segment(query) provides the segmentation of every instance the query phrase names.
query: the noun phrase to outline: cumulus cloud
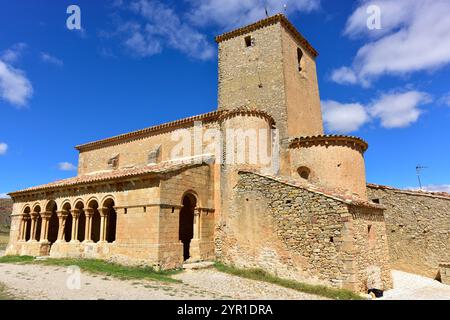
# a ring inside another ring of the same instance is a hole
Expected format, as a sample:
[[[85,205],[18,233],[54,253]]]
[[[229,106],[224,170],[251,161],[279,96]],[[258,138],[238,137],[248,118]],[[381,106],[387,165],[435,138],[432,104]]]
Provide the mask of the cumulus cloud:
[[[346,67],[342,67],[333,71],[331,76],[331,80],[339,84],[354,84],[358,82],[358,80],[357,76],[354,71],[350,68]]]
[[[0,99],[2,99],[9,103],[19,107],[22,107],[26,105],[31,97],[33,92],[32,84],[26,76],[25,72],[19,69],[15,68],[12,64],[18,61],[21,56],[23,50],[26,46],[23,42],[15,45],[10,48],[3,51],[0,56]]]
[[[366,111],[364,107],[360,104],[356,103],[352,104],[344,104],[334,101],[328,100],[321,102],[324,123],[328,130],[332,132],[339,133],[347,133],[358,130],[362,126],[369,121],[369,116]]]
[[[359,81],[343,81],[341,77],[331,78],[339,83],[353,84],[358,82],[364,86],[368,86],[373,81],[383,75],[402,75],[425,70],[434,70],[450,63],[450,8],[450,2],[446,0],[379,0],[374,2],[369,0],[364,0],[348,19],[344,34],[351,38],[367,38],[368,42],[358,50],[351,66],[346,68],[354,73]],[[379,5],[381,12],[381,30],[370,30],[367,26],[367,7],[374,4]],[[342,75],[342,68],[335,71],[338,75],[340,69]]]
[[[192,6],[188,14],[188,18],[194,24],[202,26],[207,25],[211,25],[218,26],[223,29],[231,29],[251,23],[266,17],[265,8],[266,7],[269,15],[286,11],[287,13],[304,12],[310,12],[320,8],[320,0],[287,0],[283,1],[275,0],[269,0],[262,2],[259,0],[248,0],[244,1],[238,0],[187,0]]]
[[[431,185],[423,186],[422,189],[423,191],[434,192],[443,192],[450,193],[450,183],[449,185],[443,184],[445,185]],[[420,188],[414,187],[408,187],[404,189],[409,190],[416,191],[420,190]]]
[[[379,118],[383,127],[388,128],[397,128],[406,127],[417,121],[422,113],[422,111],[419,107],[430,102],[431,100],[430,96],[426,93],[415,91],[411,91],[403,93],[384,94],[370,106],[369,111],[371,116]]]
[[[41,55],[41,59],[43,62],[53,64],[59,66],[63,66],[63,61],[45,52],[42,52]]]
[[[5,193],[0,193],[0,199],[11,198]]]
[[[71,163],[69,162],[62,162],[58,164],[59,170],[66,171],[73,171],[77,169],[77,167]]]
[[[339,133],[347,133],[358,130],[365,124],[373,120],[378,120],[383,128],[403,128],[415,123],[423,112],[420,107],[432,101],[431,98],[427,93],[416,91],[409,91],[407,92],[402,92],[384,93],[370,103],[363,105],[359,103],[342,103],[331,100],[321,101],[324,122],[327,129],[332,132]]]
[[[7,151],[8,149],[8,145],[5,143],[0,143],[0,155],[4,155]]]
[[[215,45],[202,29],[207,26],[213,27],[219,32],[232,29],[245,24],[259,20],[265,17],[265,9],[260,0],[248,0],[244,1],[228,0],[186,0],[183,9],[183,13],[176,11],[174,5],[158,0],[136,0],[129,2],[118,0],[112,1],[112,7],[120,12],[133,13],[134,17],[121,23],[113,34],[122,38],[122,42],[126,49],[136,56],[141,57],[147,57],[160,53],[166,48],[175,49],[191,57],[202,60],[212,59],[216,53]],[[318,9],[320,5],[320,0],[288,0],[284,1],[274,0],[266,0],[269,15],[285,11],[284,4],[288,13],[301,11],[308,12]]]

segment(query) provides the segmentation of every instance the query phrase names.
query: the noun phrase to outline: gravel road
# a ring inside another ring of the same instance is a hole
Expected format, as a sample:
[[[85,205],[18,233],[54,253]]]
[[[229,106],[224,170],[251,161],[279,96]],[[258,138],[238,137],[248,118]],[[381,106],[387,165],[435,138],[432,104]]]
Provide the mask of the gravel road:
[[[35,265],[0,264],[0,281],[13,296],[24,299],[38,300],[42,299],[49,300],[96,300],[101,299],[126,300],[130,299],[134,300],[199,299],[245,299],[252,300],[283,299],[310,300],[323,298],[308,294],[257,281],[250,280],[221,273],[212,269],[194,270],[186,271],[173,277],[183,281],[183,283],[170,284],[144,280],[126,281],[104,276],[89,274],[82,271],[80,281],[80,286],[77,290],[77,281],[69,281],[74,279],[67,268]]]

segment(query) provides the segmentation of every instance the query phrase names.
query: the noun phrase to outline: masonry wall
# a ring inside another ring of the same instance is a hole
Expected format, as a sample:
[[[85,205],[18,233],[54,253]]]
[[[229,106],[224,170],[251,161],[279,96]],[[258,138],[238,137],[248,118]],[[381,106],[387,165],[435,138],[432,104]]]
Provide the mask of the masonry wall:
[[[384,216],[382,210],[364,208],[351,206],[349,211],[351,215],[352,222],[350,228],[350,234],[354,242],[353,249],[355,268],[357,270],[356,283],[357,290],[363,292],[367,290],[367,287],[385,290],[392,288],[393,285],[391,275],[391,269],[389,259],[389,254]]]
[[[261,268],[278,276],[313,283],[322,284],[359,290],[367,284],[367,277],[357,268],[365,268],[376,260],[382,260],[379,251],[373,253],[373,260],[367,260],[365,256],[361,258],[364,263],[357,263],[355,254],[358,250],[355,238],[360,233],[357,226],[353,226],[353,219],[346,204],[328,197],[250,173],[240,173],[240,180],[234,191],[232,208],[226,220],[216,226],[216,256],[226,263],[248,268]],[[385,284],[389,286],[389,279],[384,279]],[[389,266],[380,265],[380,270]],[[364,242],[358,246],[362,250]],[[365,223],[366,219],[359,220]]]
[[[278,125],[282,136],[287,136],[287,113],[285,101],[281,31],[281,25],[277,23],[254,31],[250,33],[223,41],[219,43],[219,60],[218,64],[219,72],[218,97],[219,109],[230,109],[243,106],[253,107],[265,111],[273,117]],[[247,48],[244,38],[250,34],[255,44]]]
[[[372,187],[368,186],[369,199],[378,199],[382,205],[387,207],[385,215],[388,242],[392,268],[419,274],[433,278],[437,277],[439,269],[439,262],[450,262],[450,197],[441,197],[393,189]]]
[[[315,59],[292,35],[284,26],[281,31],[282,37],[282,43],[286,97],[286,101],[288,121],[287,125],[288,135],[292,137],[299,136],[311,136],[323,134],[323,126],[319,92]],[[297,49],[301,49],[303,53],[301,61],[301,70],[299,72],[297,54]]]
[[[194,143],[194,126],[191,125],[181,129],[162,131],[156,134],[149,134],[148,136],[129,141],[125,140],[120,142],[90,150],[83,151],[79,154],[78,173],[79,175],[108,170],[108,160],[119,155],[119,162],[118,169],[136,166],[148,165],[148,154],[160,145],[160,153],[158,161],[174,160],[178,158],[190,157],[202,154],[208,151],[206,147],[210,142],[204,141],[203,148],[199,154],[195,154]],[[218,127],[217,123],[210,122],[206,122],[202,124],[202,130],[199,131],[202,138],[206,129]]]

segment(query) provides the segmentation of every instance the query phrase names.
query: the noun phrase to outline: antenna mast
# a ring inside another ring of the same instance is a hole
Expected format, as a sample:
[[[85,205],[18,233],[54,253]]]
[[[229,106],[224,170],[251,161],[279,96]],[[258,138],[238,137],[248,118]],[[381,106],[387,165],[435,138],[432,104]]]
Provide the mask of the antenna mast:
[[[422,187],[422,182],[420,176],[420,174],[422,170],[427,168],[427,167],[419,165],[417,165],[416,168],[416,172],[418,179],[420,190],[424,189]]]

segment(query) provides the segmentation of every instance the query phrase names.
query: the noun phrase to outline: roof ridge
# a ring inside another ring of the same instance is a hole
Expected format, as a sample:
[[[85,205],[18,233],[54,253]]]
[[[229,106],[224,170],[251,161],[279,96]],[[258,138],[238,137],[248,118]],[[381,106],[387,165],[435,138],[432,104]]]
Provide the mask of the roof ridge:
[[[416,195],[420,196],[424,196],[443,199],[450,200],[450,193],[444,192],[436,192],[420,190],[415,190],[401,189],[390,186],[382,185],[371,183],[367,183],[367,187],[378,189],[382,189],[395,191],[400,193]]]

